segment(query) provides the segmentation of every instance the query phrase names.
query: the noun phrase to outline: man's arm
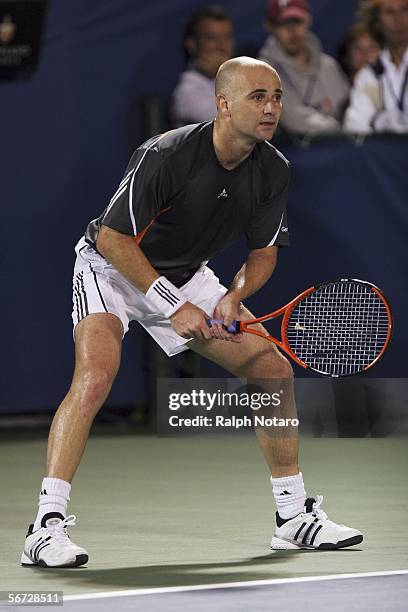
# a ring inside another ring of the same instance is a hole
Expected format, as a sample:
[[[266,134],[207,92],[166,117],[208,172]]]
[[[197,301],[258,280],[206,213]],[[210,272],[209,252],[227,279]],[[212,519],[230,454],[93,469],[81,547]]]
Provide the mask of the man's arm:
[[[226,326],[233,320],[239,319],[239,312],[240,302],[256,292],[267,282],[276,267],[278,246],[271,246],[259,249],[255,249],[250,252],[246,261],[235,276],[228,291],[218,304],[214,314],[215,318],[223,319]]]
[[[142,251],[137,245],[134,237],[129,235],[123,234],[106,226],[102,225],[99,232],[96,245],[99,252],[130,282],[138,289],[146,294],[149,288],[156,279],[160,276],[150,263]]]
[[[284,128],[291,132],[303,134],[336,133],[341,131],[341,124],[335,117],[321,112],[310,106],[305,105],[296,95],[296,94],[286,96],[284,103],[284,110],[280,122]]]
[[[278,246],[271,246],[250,251],[246,261],[236,275],[233,280],[228,291],[228,295],[233,295],[237,301],[242,301],[257,291],[268,281],[276,266],[277,260],[277,256]]]
[[[357,75],[350,96],[350,102],[345,114],[344,121],[344,127],[345,131],[362,134],[368,134],[373,132],[373,128],[370,124],[372,119],[379,110],[381,106],[380,95],[378,80],[375,76],[371,68],[365,67]]]
[[[151,264],[135,241],[134,237],[121,233],[102,224],[98,237],[96,245],[99,252],[131,283],[145,295],[152,285],[160,276]],[[188,338],[209,339],[215,336],[206,323],[209,315],[199,308],[187,301],[169,317],[172,327],[181,337]],[[234,339],[232,335],[228,334],[228,339]]]

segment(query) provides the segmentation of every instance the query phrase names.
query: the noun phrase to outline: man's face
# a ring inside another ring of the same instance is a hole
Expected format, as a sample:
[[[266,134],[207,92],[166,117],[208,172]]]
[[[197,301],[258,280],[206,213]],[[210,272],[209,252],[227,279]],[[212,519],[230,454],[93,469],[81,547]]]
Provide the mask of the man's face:
[[[272,138],[278,125],[282,110],[282,87],[278,75],[272,70],[262,66],[241,67],[242,69],[236,80],[233,91],[228,100],[228,108],[230,115],[230,125],[234,133],[251,141],[261,142]]]
[[[232,24],[229,20],[217,20],[210,18],[204,18],[199,22],[195,37],[191,37],[186,41],[190,52],[196,60],[200,60],[201,57],[213,55],[222,58],[220,64],[232,57],[234,45],[233,29]]]
[[[297,19],[291,19],[271,27],[271,31],[278,40],[282,46],[289,55],[296,55],[306,47],[306,37],[310,24],[310,19],[304,19],[304,20],[296,18]]]
[[[397,45],[408,45],[408,0],[381,0],[379,11],[379,22],[386,41],[386,45],[394,46]]]

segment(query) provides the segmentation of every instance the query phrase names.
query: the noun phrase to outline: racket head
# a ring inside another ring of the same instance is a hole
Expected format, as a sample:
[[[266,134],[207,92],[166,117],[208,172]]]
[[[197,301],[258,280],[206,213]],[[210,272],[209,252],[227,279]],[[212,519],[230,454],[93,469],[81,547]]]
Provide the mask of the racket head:
[[[321,375],[335,377],[349,376],[361,373],[372,367],[383,355],[390,341],[392,332],[392,316],[389,304],[382,291],[370,282],[357,279],[339,279],[309,288],[291,302],[285,312],[281,327],[282,344],[285,351],[300,365]]]

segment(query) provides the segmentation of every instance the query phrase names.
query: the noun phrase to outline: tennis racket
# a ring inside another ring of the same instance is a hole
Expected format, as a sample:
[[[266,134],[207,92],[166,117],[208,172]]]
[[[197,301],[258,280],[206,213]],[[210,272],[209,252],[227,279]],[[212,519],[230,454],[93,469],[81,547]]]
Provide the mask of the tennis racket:
[[[232,333],[246,332],[265,338],[278,346],[299,365],[322,375],[337,377],[354,375],[368,370],[382,357],[391,339],[392,319],[390,307],[381,290],[370,282],[353,279],[341,279],[308,288],[286,305],[273,312],[260,317],[245,321],[233,321],[226,329]],[[270,320],[283,314],[281,326],[281,341],[250,326]],[[223,323],[219,320],[211,319],[208,324]]]

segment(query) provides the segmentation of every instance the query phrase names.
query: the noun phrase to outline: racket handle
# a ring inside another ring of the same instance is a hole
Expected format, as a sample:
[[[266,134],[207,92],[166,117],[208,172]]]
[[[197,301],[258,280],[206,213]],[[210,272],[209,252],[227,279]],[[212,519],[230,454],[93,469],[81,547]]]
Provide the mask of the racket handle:
[[[228,326],[223,325],[223,320],[221,319],[209,319],[209,320],[206,321],[210,328],[213,324],[222,324],[224,328],[225,329],[229,332],[234,334],[239,333],[240,329],[240,321],[235,320],[231,322]]]

